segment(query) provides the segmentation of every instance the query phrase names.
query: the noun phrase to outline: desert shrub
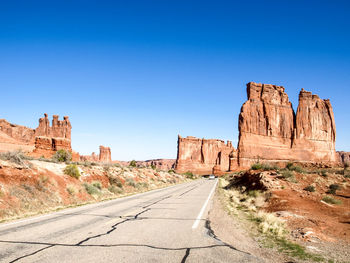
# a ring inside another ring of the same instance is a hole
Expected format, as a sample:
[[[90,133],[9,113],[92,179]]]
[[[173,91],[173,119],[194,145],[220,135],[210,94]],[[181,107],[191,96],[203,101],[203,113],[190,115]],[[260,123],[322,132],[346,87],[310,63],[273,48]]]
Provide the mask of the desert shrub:
[[[100,181],[96,181],[92,182],[92,185],[97,188],[97,189],[102,190],[102,185]]]
[[[167,173],[175,173],[175,170],[171,169],[167,171],[169,172]]]
[[[81,176],[78,168],[77,165],[73,164],[70,164],[65,167],[64,172],[65,174],[75,178],[77,179],[81,178],[79,177]]]
[[[262,169],[262,164],[260,163],[256,163],[252,165],[251,168],[253,170],[258,170]]]
[[[154,170],[156,170],[156,166],[152,164],[151,163],[151,168]]]
[[[76,190],[74,186],[70,185],[69,186],[68,185],[66,189],[67,191],[70,195],[74,195],[76,192]]]
[[[331,184],[329,187],[329,189],[327,193],[335,195],[337,190],[341,189],[339,188],[341,187],[337,184]]]
[[[189,171],[183,174],[187,177],[185,178],[191,179],[195,179],[195,177],[193,173]]]
[[[122,182],[119,177],[113,176],[114,175],[110,175],[108,176],[109,182],[111,185],[115,185],[120,188],[123,188],[123,186]]]
[[[297,181],[295,177],[293,172],[288,170],[284,170],[286,171],[282,171],[281,175],[283,179],[288,180],[290,182],[297,183]]]
[[[58,150],[53,156],[52,159],[58,162],[68,162],[72,160],[72,156],[70,152],[63,149]]]
[[[339,200],[332,198],[334,197],[329,196],[325,196],[322,198],[322,202],[323,201],[330,204],[340,204],[343,203]]]
[[[131,160],[133,161],[130,161],[129,166],[132,167],[136,167],[136,165],[137,165],[135,160]]]
[[[24,161],[26,158],[22,151],[13,151],[12,152],[8,152],[0,153],[0,159],[2,160],[9,161],[16,164],[23,166],[27,166],[26,165]]]
[[[143,189],[146,188],[146,190],[149,186],[148,183],[144,182],[138,182],[140,183],[136,183],[135,187],[139,189]]]
[[[136,184],[133,178],[127,178],[126,181],[127,185],[134,187],[136,187]]]
[[[116,194],[120,194],[123,193],[123,189],[117,186],[113,185],[112,185],[108,187],[108,190],[112,193]]]
[[[328,175],[326,171],[324,170],[322,170],[320,174],[322,177],[328,177]]]
[[[83,185],[87,193],[91,195],[95,195],[100,193],[100,190],[98,188],[91,184],[85,183]]]
[[[312,192],[315,192],[315,187],[311,185],[308,186],[303,189],[306,191]]]
[[[266,164],[262,164],[262,168],[264,171],[279,170],[279,169],[280,168],[275,165]]]
[[[299,166],[294,165],[293,163],[289,162],[288,164],[287,162],[286,168],[290,171],[294,171],[300,173],[304,173],[305,171]]]

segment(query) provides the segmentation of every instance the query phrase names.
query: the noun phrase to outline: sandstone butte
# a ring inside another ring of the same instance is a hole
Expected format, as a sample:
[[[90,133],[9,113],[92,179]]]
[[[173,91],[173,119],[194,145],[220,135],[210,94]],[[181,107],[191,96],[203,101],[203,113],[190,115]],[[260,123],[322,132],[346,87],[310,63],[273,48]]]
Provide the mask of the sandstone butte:
[[[71,142],[71,131],[72,127],[68,116],[64,116],[63,120],[59,120],[59,115],[53,115],[52,125],[50,127],[50,122],[46,113],[45,112],[44,117],[39,119],[39,125],[35,130],[27,127],[9,123],[9,122],[3,119],[0,119],[0,152],[18,150],[22,150],[32,156],[37,157],[43,156],[50,159],[58,150],[63,149],[72,153],[72,158],[74,161],[85,160],[100,162],[111,162],[111,149],[108,147],[100,146],[100,154],[95,157],[93,152],[93,156],[80,156],[79,153],[72,151]]]
[[[329,100],[323,100],[302,88],[299,95],[299,105],[295,113],[283,86],[250,82],[247,86],[247,101],[243,104],[239,117],[239,140],[237,150],[232,147],[231,143],[213,139],[208,140],[191,137],[183,138],[179,135],[178,142],[178,151],[176,163],[176,172],[183,172],[189,171],[197,174],[220,173],[234,170],[238,167],[246,168],[255,162],[271,163],[281,165],[291,162],[303,163],[308,165],[329,166],[338,165],[349,161],[350,154],[342,152],[336,153],[335,148],[336,130],[333,110]]]
[[[235,169],[237,165],[237,152],[230,141],[225,142],[221,140],[213,139],[201,139],[189,136],[183,139],[179,134],[178,139],[178,150],[176,164],[176,172],[180,173],[191,172],[198,174],[207,174],[212,172],[215,166],[216,171],[230,171]]]

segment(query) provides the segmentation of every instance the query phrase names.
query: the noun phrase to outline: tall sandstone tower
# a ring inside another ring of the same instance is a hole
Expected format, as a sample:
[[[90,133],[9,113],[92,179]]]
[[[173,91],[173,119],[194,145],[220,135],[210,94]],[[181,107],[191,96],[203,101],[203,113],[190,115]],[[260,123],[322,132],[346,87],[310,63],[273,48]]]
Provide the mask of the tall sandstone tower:
[[[239,117],[239,130],[238,161],[240,166],[246,167],[258,161],[267,162],[286,162],[290,161],[312,163],[322,163],[333,164],[337,162],[337,156],[335,150],[335,145],[336,131],[333,111],[329,100],[323,100],[318,97],[302,89],[299,95],[299,106],[296,114],[295,114],[284,88],[280,86],[250,82],[247,86],[248,101],[243,104]]]

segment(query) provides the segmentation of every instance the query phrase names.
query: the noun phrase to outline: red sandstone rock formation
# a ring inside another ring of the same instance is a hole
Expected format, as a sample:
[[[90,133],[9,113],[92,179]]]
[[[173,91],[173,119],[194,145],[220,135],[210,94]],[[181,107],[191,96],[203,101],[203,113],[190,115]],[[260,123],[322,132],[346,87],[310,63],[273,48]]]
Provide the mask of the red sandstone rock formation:
[[[145,166],[147,167],[152,166],[156,168],[157,169],[167,171],[175,168],[175,159],[152,159],[154,160],[138,161],[136,162],[137,166]]]
[[[33,129],[23,126],[9,123],[9,122],[4,119],[0,119],[0,131],[7,135],[10,139],[7,140],[7,142],[11,141],[12,142],[20,144],[34,144],[34,142],[35,134]],[[4,142],[6,141],[2,141],[0,142]]]
[[[350,152],[346,152],[340,151],[341,152],[337,152],[338,158],[339,158],[339,162],[343,167],[345,164],[349,164],[350,166]]]
[[[296,117],[283,87],[267,84],[258,84],[250,81],[247,85],[248,100],[242,107],[239,119],[239,130],[238,161],[240,166],[246,167],[257,161],[268,162],[286,162],[290,161],[316,163],[330,163],[334,164],[337,160],[335,149],[335,125],[332,107],[329,100],[322,100],[317,96],[303,90],[299,94],[299,105]]]
[[[99,155],[95,155],[97,154],[94,152],[90,155],[84,155],[80,156],[80,160],[83,161],[94,162],[98,162],[99,160]]]
[[[48,137],[65,138],[69,140],[71,140],[71,129],[72,127],[68,116],[64,116],[64,120],[58,120],[59,116],[57,115],[53,115],[52,125],[50,128],[50,124],[48,119],[48,115],[45,113],[43,118],[39,118],[39,124],[38,128],[35,129],[35,136],[44,136]]]
[[[292,147],[296,158],[299,161],[318,163],[336,163],[338,160],[335,150],[336,129],[335,124],[333,110],[329,100],[321,100],[318,96],[306,91],[302,89],[299,95],[299,104],[296,116],[296,121],[295,134]]]
[[[229,140],[226,145],[223,140],[209,139],[209,140],[192,137],[182,138],[180,135],[178,138],[178,154],[176,162],[176,166],[175,170],[179,173],[190,172],[197,174],[211,174],[215,165],[219,166],[221,171],[230,171],[230,158],[233,159],[235,155],[236,150],[232,146],[232,144]]]
[[[112,162],[111,157],[111,149],[108,147],[100,146],[99,149],[100,149],[99,160],[101,162]]]
[[[239,142],[238,146],[239,156],[239,166],[248,166],[253,162],[264,159],[275,160],[284,160],[288,159],[290,155],[291,141],[294,129],[294,114],[292,106],[282,86],[269,85],[250,82],[247,86],[248,101],[243,104],[239,118]]]

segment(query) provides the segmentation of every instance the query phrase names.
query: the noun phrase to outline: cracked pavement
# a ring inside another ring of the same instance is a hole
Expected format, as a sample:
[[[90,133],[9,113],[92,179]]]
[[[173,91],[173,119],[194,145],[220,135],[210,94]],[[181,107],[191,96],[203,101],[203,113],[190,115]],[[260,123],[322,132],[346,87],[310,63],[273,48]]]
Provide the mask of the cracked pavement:
[[[215,184],[214,180],[203,180],[191,182],[118,199],[60,211],[51,214],[0,225],[0,262],[263,262],[257,258],[221,241],[210,228],[210,223],[207,219],[210,202],[201,218],[198,228],[193,229],[192,226],[209,194]]]

